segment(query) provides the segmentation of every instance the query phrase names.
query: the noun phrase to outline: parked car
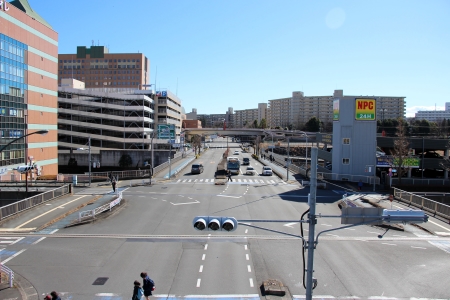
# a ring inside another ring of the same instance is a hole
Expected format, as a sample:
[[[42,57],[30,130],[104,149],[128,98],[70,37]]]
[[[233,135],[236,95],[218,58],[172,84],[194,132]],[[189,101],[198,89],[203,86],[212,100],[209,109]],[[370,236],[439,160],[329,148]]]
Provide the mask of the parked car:
[[[273,174],[271,167],[265,166],[264,166],[262,170],[262,175],[265,176],[272,176]]]
[[[237,151],[234,151],[233,155],[239,155],[239,151],[235,150]]]
[[[246,173],[244,174],[249,175],[256,175],[256,171],[252,166],[248,166],[246,170]]]
[[[203,172],[204,170],[204,168],[202,164],[193,164],[191,168],[191,174],[199,174]]]
[[[243,165],[250,165],[250,159],[248,158],[243,158]]]

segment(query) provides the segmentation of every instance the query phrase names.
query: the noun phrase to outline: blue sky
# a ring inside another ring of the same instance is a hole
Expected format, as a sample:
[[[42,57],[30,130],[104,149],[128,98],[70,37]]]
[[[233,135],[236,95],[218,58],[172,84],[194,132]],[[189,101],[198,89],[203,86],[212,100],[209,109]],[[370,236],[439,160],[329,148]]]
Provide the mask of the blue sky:
[[[335,89],[343,89],[345,95],[406,96],[407,117],[420,109],[443,109],[444,103],[449,101],[450,63],[450,1],[379,1],[329,1],[201,0],[196,1],[188,0],[75,0],[29,0],[31,7],[52,25],[59,34],[59,53],[75,53],[78,46],[105,45],[114,53],[144,53],[151,61],[151,83],[156,83],[158,89],[169,89],[180,97],[187,113],[193,108],[204,114],[223,113],[231,106],[236,110],[253,108],[272,99],[290,97],[293,91],[303,91],[306,96],[331,95]]]

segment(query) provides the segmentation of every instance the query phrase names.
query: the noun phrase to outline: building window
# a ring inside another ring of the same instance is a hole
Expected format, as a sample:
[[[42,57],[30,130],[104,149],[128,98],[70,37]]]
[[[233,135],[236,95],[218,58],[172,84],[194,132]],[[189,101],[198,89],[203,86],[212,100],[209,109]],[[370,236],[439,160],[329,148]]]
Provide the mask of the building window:
[[[350,138],[343,138],[343,144],[345,145],[349,145],[350,143]]]
[[[350,163],[350,159],[348,158],[343,158],[342,161],[344,165],[349,165]]]

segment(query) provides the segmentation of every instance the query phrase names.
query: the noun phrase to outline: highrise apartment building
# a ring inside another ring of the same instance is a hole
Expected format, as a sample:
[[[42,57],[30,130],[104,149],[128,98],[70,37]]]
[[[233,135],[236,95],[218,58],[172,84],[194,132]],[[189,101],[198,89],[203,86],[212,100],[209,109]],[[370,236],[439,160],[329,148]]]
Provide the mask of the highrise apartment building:
[[[426,120],[432,122],[436,122],[448,119],[450,119],[450,102],[446,102],[445,105],[445,110],[424,111],[419,111],[415,114],[415,118],[419,120]]]
[[[27,0],[15,0],[11,2],[0,1],[0,118],[0,148],[13,141],[11,145],[7,146],[0,154],[0,176],[5,180],[12,180],[8,173],[19,166],[31,162],[35,163],[37,171],[32,174],[56,175],[58,171],[57,138],[57,85],[58,41],[58,35],[48,23],[31,8]],[[46,135],[32,133],[43,130],[49,130]]]
[[[86,89],[99,89],[108,88],[109,91],[116,91],[144,89],[150,81],[150,62],[144,54],[140,53],[109,53],[108,47],[102,46],[92,46],[88,48],[84,46],[77,46],[77,53],[69,54],[59,54],[58,57],[58,84],[61,85],[61,79],[75,79],[84,82]]]
[[[291,126],[294,128],[299,129],[303,127],[305,123],[313,117],[318,118],[321,122],[330,123],[333,121],[333,99],[337,98],[344,97],[343,90],[335,90],[333,95],[315,96],[304,96],[304,93],[300,91],[293,92],[291,97],[279,99],[269,100],[268,115],[268,126],[272,128],[279,126],[283,128]],[[383,96],[371,96],[376,100],[377,110],[376,118],[380,120],[385,119],[391,119],[404,118],[405,114],[405,97]]]
[[[259,103],[257,108],[254,109],[236,110],[234,116],[234,124],[235,128],[252,127],[254,123],[255,119],[257,121],[258,125],[259,126],[262,119],[266,119],[266,125],[267,123],[267,104],[265,103]]]

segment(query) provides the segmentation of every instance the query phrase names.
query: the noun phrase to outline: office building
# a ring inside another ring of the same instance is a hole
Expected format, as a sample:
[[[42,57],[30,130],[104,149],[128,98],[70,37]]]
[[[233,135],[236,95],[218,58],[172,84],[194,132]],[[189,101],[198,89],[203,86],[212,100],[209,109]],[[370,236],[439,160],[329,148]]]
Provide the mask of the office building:
[[[42,175],[58,175],[57,134],[57,85],[58,41],[58,34],[44,19],[31,8],[27,0],[15,0],[11,2],[1,1],[0,10],[0,104],[0,131],[1,135],[0,148],[13,141],[15,141],[1,152],[0,167],[1,180],[11,180],[12,169],[25,164],[34,164],[35,168],[31,176]],[[48,130],[47,135],[33,134],[33,132]]]
[[[445,119],[450,119],[450,102],[446,102],[445,105],[445,110],[441,110],[423,111],[419,111],[415,114],[415,118],[418,120],[426,120],[432,122],[436,122],[441,121]]]
[[[58,84],[61,85],[61,79],[74,79],[84,82],[86,89],[101,89],[108,88],[109,91],[118,91],[144,89],[149,86],[150,78],[150,63],[147,57],[141,53],[109,53],[108,47],[102,46],[92,46],[88,48],[84,46],[77,46],[77,53],[69,54],[58,54]]]

